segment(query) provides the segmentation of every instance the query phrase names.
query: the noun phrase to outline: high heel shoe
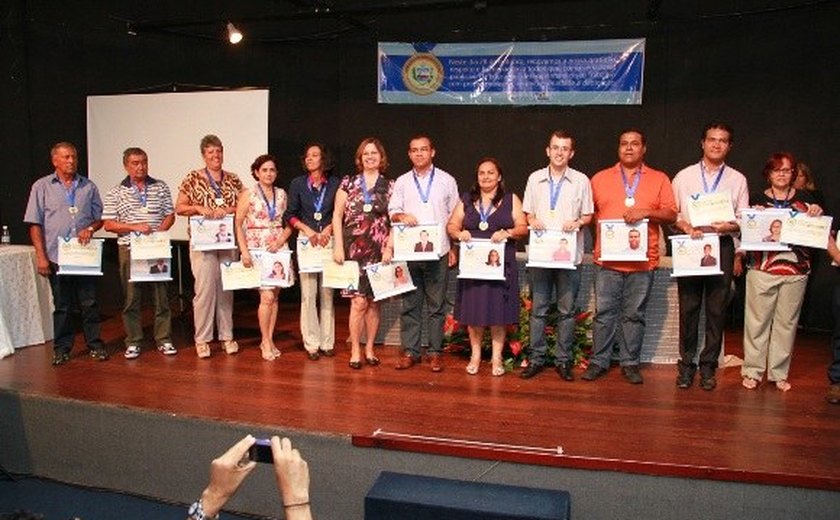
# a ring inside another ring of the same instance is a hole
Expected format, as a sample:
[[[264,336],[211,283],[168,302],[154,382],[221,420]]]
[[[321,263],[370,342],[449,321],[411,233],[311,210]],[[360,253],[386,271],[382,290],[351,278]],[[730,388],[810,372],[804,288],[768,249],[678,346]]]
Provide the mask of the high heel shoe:
[[[361,361],[350,361],[348,364],[351,369],[358,370],[362,368],[362,364]]]
[[[380,360],[375,356],[365,357],[365,361],[368,365],[373,366],[377,366],[380,364]]]

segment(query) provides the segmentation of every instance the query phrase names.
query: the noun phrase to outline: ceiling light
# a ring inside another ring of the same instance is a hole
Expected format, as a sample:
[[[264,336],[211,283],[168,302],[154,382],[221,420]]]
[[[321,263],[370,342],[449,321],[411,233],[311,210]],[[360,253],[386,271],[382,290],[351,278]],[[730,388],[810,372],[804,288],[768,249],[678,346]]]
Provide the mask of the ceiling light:
[[[237,29],[231,22],[228,22],[226,28],[227,28],[228,38],[231,44],[237,44],[242,41],[243,37],[242,32]]]

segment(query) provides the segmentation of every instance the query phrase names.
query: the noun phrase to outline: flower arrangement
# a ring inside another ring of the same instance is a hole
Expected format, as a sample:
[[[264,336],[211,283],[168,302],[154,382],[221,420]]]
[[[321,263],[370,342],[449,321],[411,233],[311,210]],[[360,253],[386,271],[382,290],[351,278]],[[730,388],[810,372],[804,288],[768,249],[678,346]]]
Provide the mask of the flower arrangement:
[[[530,315],[533,304],[528,294],[522,293],[520,297],[519,323],[507,326],[506,342],[503,351],[504,366],[507,371],[511,371],[516,367],[524,367],[528,364],[527,349],[530,345]],[[572,348],[573,363],[577,366],[587,368],[592,350],[592,311],[576,310],[574,318],[575,324]],[[458,322],[451,313],[446,316],[443,330],[444,334],[443,342],[444,348],[447,352],[469,356],[471,350],[466,326]],[[555,364],[555,351],[557,335],[556,328],[558,313],[556,306],[552,305],[546,318],[547,324],[545,334],[547,345],[546,364],[551,365]],[[483,357],[489,357],[491,348],[489,330],[486,330],[482,343]]]

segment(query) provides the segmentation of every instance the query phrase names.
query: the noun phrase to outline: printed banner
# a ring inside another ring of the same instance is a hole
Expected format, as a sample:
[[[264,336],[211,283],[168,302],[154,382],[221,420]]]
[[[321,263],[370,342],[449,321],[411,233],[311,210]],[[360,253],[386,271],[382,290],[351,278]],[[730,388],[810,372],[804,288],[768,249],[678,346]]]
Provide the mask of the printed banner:
[[[633,224],[628,224],[622,219],[604,219],[599,221],[600,231],[601,261],[647,261],[648,243],[648,218]]]
[[[140,282],[171,281],[171,258],[167,257],[166,258],[148,259],[135,259],[130,259],[129,282],[135,283]]]
[[[203,217],[193,216],[189,217],[190,235],[190,241],[191,249],[195,251],[236,249],[234,238],[234,217],[231,213],[220,219],[211,219]]]
[[[797,245],[819,249],[827,249],[833,217],[827,216],[811,217],[804,213],[789,210],[788,216],[784,222],[781,233],[781,241],[784,243]]]
[[[249,251],[253,260],[260,270],[260,282],[262,287],[281,287],[286,288],[294,285],[294,279],[291,259],[292,251],[287,249],[281,250],[273,253],[263,250],[253,249]]]
[[[638,105],[642,103],[645,39],[613,39],[605,40],[550,42],[463,43],[453,44],[379,42],[378,87],[378,102],[389,104],[553,105]]]
[[[86,245],[82,245],[76,237],[70,238],[58,237],[58,263],[59,269],[57,274],[62,275],[82,275],[99,276],[103,275],[102,268],[102,251],[104,239],[91,239]]]

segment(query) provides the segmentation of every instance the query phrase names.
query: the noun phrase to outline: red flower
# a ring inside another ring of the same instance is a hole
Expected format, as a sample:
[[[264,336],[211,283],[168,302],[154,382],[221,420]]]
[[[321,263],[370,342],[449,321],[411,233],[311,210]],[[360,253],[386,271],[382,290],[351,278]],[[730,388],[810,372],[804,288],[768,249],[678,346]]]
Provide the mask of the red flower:
[[[584,311],[579,313],[579,314],[575,316],[575,322],[579,322],[583,321],[587,319],[592,315],[591,311]]]
[[[447,314],[445,321],[443,330],[444,334],[449,335],[456,331],[459,325],[458,321],[454,317],[452,314]]]
[[[532,305],[532,300],[525,298],[523,298],[523,302],[522,303],[525,310],[530,312],[532,308],[533,304]]]
[[[522,349],[522,345],[520,341],[516,340],[512,341],[510,341],[509,345],[512,353],[516,356],[520,353]]]
[[[518,325],[516,324],[508,324],[506,327],[506,333],[509,334],[513,334],[517,332],[518,330]]]

